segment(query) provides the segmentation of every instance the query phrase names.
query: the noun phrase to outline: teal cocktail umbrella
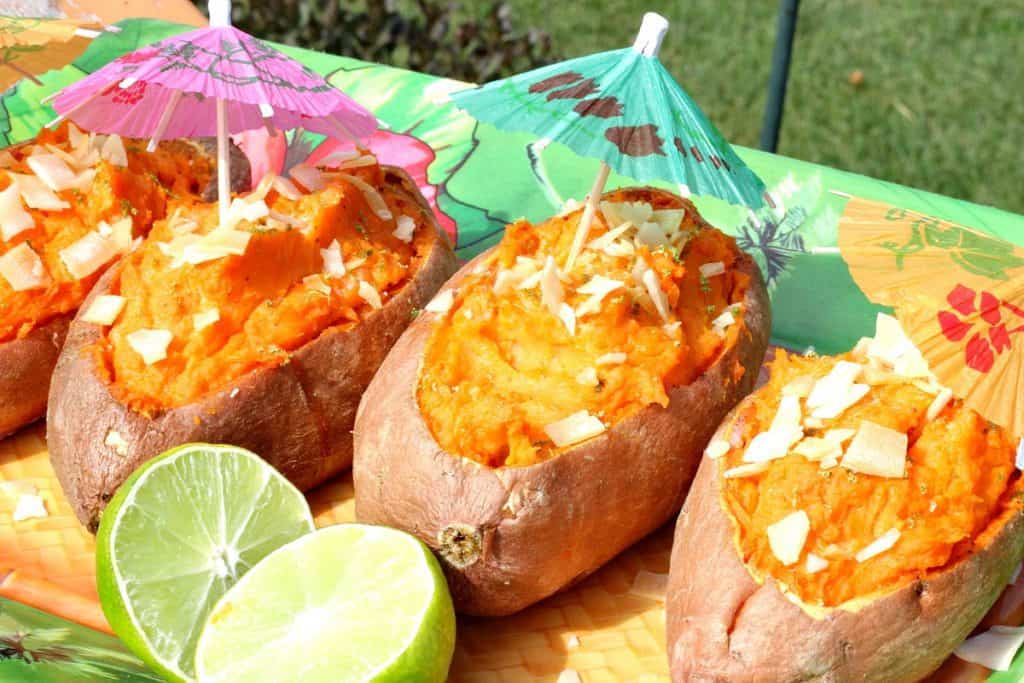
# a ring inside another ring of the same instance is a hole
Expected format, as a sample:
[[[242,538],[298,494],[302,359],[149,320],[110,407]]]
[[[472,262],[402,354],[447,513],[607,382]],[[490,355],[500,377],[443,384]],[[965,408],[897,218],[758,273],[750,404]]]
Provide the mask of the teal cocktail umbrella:
[[[505,130],[528,132],[565,145],[580,155],[603,161],[590,195],[565,266],[569,270],[583,245],[610,170],[641,181],[668,180],[697,195],[707,195],[755,209],[765,204],[765,184],[741,159],[720,133],[656,57],[668,27],[668,20],[654,13],[646,13],[634,46],[565,61],[450,95],[455,104],[477,119]]]

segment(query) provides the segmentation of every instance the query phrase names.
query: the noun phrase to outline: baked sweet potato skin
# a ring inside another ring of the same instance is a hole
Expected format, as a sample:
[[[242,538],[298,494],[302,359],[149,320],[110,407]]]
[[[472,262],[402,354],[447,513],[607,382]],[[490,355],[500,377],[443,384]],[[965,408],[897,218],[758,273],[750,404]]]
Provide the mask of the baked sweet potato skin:
[[[102,330],[98,326],[74,320],[54,374],[48,411],[48,444],[55,472],[79,519],[91,530],[96,530],[101,510],[119,486],[141,463],[173,446],[192,441],[233,443],[258,453],[302,490],[307,490],[352,464],[352,429],[360,397],[388,351],[412,318],[412,311],[426,303],[456,268],[456,258],[446,235],[435,222],[428,204],[420,202],[434,232],[434,241],[411,280],[381,309],[371,313],[353,329],[331,328],[293,353],[288,364],[247,374],[232,385],[197,402],[147,417],[124,406],[112,396],[108,385],[96,374],[95,359],[82,351],[99,339]],[[412,180],[402,170],[385,167],[388,178],[403,185],[413,196],[423,200]],[[86,303],[107,291],[118,270],[116,266],[99,281]],[[106,443],[111,430],[128,444],[119,449]]]
[[[722,504],[718,461],[704,458],[676,524],[666,602],[667,648],[673,681],[752,683],[756,681],[791,682],[821,682],[873,681],[891,683],[917,681],[937,669],[959,643],[967,637],[1005,588],[1024,551],[1024,513],[1009,511],[1001,529],[987,546],[940,572],[867,602],[856,612],[836,608],[817,620],[784,595],[774,578],[758,584],[741,561],[734,540],[735,529]],[[746,403],[741,403],[725,421],[715,437],[728,440]]]
[[[438,553],[444,566],[457,610],[465,614],[493,616],[514,613],[574,583],[668,520],[679,509],[708,439],[729,409],[752,388],[767,346],[771,324],[768,298],[757,264],[744,255],[739,269],[752,279],[744,300],[745,331],[712,367],[691,384],[672,388],[668,408],[654,405],[610,428],[607,432],[546,461],[531,466],[493,469],[445,452],[434,439],[419,410],[416,391],[423,354],[436,315],[425,311],[399,339],[364,396],[356,419],[354,475],[357,517],[361,522],[389,525],[416,535]],[[454,288],[476,264],[468,263],[444,289]]]
[[[45,415],[49,381],[65,338],[72,315],[60,316],[37,328],[22,338],[0,343],[0,439],[26,425]]]

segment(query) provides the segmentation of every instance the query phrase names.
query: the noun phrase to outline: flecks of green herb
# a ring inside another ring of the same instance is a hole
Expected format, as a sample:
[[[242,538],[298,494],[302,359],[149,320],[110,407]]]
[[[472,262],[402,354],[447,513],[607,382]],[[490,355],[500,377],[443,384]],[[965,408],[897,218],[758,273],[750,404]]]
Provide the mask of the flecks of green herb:
[[[700,289],[703,293],[707,294],[711,292],[711,286],[709,281],[707,277],[706,277],[702,272],[699,277],[700,285]]]
[[[123,215],[128,215],[135,216],[138,212],[137,208],[133,206],[130,200],[126,198],[122,198],[120,202]]]
[[[922,495],[926,495],[927,491],[927,485],[923,482],[919,484],[919,490]]]
[[[364,237],[368,237],[368,232],[365,226],[361,222],[357,222],[355,227],[358,232]]]
[[[856,474],[852,472],[848,472],[847,475],[847,481],[851,483],[855,483],[859,480]]]
[[[706,310],[708,314],[713,314],[715,311],[715,306],[713,305],[706,305]]]
[[[419,317],[419,316],[422,312],[423,311],[419,308],[415,307],[411,309],[410,314],[410,320],[414,320]]]
[[[373,249],[366,249],[363,253],[363,258],[368,258],[373,255],[374,252]]]
[[[827,479],[831,477],[833,472],[829,469],[824,469],[826,470],[821,470],[819,471],[819,475]]]

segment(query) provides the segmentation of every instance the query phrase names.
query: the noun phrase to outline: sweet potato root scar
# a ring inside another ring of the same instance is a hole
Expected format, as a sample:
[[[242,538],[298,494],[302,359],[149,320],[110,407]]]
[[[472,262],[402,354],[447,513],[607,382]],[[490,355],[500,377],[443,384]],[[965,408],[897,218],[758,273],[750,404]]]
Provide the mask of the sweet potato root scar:
[[[476,563],[482,555],[483,540],[480,528],[462,523],[451,523],[440,530],[437,539],[442,558],[457,569],[464,569]]]

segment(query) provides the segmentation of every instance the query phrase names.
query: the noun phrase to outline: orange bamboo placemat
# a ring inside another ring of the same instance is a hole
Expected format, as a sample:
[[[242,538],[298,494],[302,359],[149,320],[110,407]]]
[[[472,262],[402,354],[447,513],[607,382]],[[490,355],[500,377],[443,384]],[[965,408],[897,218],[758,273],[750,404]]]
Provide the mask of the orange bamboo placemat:
[[[664,639],[664,609],[661,601],[630,592],[638,572],[666,573],[668,569],[672,530],[671,524],[635,545],[584,582],[515,616],[498,619],[459,619],[457,649],[451,672],[451,681],[473,683],[500,683],[527,681],[555,681],[561,672],[571,669],[587,682],[668,681]],[[99,608],[94,579],[93,538],[77,522],[50,467],[43,427],[40,423],[0,442],[0,481],[15,487],[31,484],[39,490],[49,512],[48,518],[12,522],[12,513],[18,495],[0,492],[0,594],[98,629],[110,631]],[[354,519],[352,477],[346,475],[312,492],[309,498],[319,527]],[[1019,623],[1024,616],[1024,580],[1011,589],[989,615],[1003,623]],[[975,683],[985,680],[987,670],[952,658],[933,680],[942,683]]]
[[[672,528],[665,528],[639,543],[587,581],[520,614],[505,619],[460,619],[451,680],[479,683],[555,679],[562,670],[575,669],[585,681],[668,681],[664,644],[664,611],[660,601],[629,593],[638,570],[664,574],[667,570]],[[50,514],[47,518],[12,522],[12,514],[18,496],[0,492],[0,594],[109,632],[99,608],[94,578],[94,546],[92,536],[79,524],[61,490],[50,465],[43,427],[40,423],[0,442],[0,482],[36,486]],[[355,519],[351,475],[346,475],[313,491],[309,498],[319,527]]]

